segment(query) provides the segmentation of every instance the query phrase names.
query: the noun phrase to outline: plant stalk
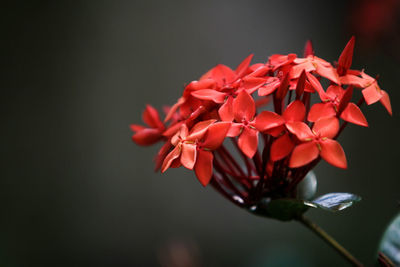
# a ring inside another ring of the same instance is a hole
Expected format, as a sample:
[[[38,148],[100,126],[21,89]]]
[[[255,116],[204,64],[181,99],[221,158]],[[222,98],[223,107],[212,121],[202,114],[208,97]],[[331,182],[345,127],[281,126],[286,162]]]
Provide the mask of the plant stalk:
[[[320,237],[332,247],[347,260],[354,266],[363,267],[361,266],[365,266],[358,260],[348,251],[327,233],[321,228],[316,224],[304,216],[302,214],[297,220]]]

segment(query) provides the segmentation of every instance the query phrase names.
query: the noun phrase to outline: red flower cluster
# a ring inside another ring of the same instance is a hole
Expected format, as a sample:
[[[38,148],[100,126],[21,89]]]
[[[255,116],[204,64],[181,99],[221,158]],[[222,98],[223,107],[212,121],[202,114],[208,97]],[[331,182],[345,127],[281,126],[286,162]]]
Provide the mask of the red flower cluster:
[[[318,162],[320,157],[335,167],[347,168],[346,156],[341,146],[336,139],[348,122],[363,126],[369,126],[359,107],[365,101],[368,105],[380,101],[390,114],[392,113],[388,94],[378,86],[377,80],[361,71],[350,69],[355,41],[354,36],[348,43],[341,54],[335,67],[326,61],[315,56],[310,41],[306,45],[304,58],[299,58],[295,54],[283,55],[272,55],[266,63],[251,64],[253,55],[249,56],[234,70],[224,65],[217,65],[206,73],[197,81],[190,82],[184,89],[183,94],[173,106],[166,110],[166,118],[162,122],[157,111],[149,105],[143,113],[143,121],[149,126],[130,125],[134,132],[133,141],[140,145],[151,145],[159,141],[164,142],[156,158],[156,168],[164,172],[168,169],[182,166],[194,171],[199,181],[205,186],[210,183],[220,192],[238,205],[245,205],[253,203],[263,197],[293,196],[296,186]],[[351,102],[354,88],[360,88],[362,93],[360,100],[357,104]],[[223,141],[230,139],[234,147],[229,150]],[[323,79],[329,85],[325,91],[321,83]],[[232,149],[237,149],[237,156],[230,153]],[[311,104],[313,95],[317,103]]]

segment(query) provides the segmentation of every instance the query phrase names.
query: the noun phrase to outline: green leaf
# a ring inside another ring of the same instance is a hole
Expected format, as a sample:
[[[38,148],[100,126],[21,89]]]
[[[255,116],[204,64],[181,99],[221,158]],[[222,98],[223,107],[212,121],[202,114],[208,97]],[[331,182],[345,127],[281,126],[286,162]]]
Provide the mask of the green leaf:
[[[329,193],[318,198],[313,201],[302,200],[291,198],[283,198],[275,199],[265,198],[255,205],[248,208],[248,211],[257,215],[277,219],[283,221],[287,221],[295,219],[305,212],[310,208],[316,208],[334,212],[339,211],[351,206],[353,203],[361,200],[360,196],[348,193]]]
[[[360,201],[361,197],[358,196],[350,193],[329,193],[319,197],[311,202],[313,204],[318,208],[334,212],[343,210],[351,206],[356,202]]]
[[[389,225],[384,234],[379,247],[379,252],[383,253],[384,255],[392,261],[395,266],[399,266],[400,264],[400,213]]]
[[[276,199],[272,200],[267,198],[261,201],[256,205],[249,208],[249,211],[257,215],[277,219],[283,221],[287,221],[292,220],[296,218],[306,211],[309,207],[308,203],[302,200],[295,199],[289,198],[284,198]]]

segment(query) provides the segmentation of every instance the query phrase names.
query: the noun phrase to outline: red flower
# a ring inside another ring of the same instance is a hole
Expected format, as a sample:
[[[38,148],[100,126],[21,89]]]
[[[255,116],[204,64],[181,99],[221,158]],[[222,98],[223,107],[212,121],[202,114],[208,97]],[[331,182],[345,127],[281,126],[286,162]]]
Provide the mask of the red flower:
[[[311,130],[305,123],[299,122],[291,123],[288,127],[289,131],[297,136],[298,139],[303,142],[294,149],[290,159],[289,165],[291,168],[295,168],[303,166],[315,160],[319,155],[330,164],[339,168],[347,169],[347,163],[344,151],[338,142],[333,139],[339,131],[339,122],[337,118],[333,117],[334,118],[324,118],[317,121]]]
[[[164,124],[161,121],[159,117],[158,111],[151,106],[147,105],[145,110],[142,115],[143,121],[150,127],[145,127],[140,125],[132,124],[130,129],[135,132],[131,139],[138,144],[146,146],[151,145],[159,141],[163,138],[162,133],[164,132],[165,128]]]
[[[322,103],[317,103],[312,106],[308,115],[308,121],[314,122],[322,118],[330,117],[334,117],[338,115],[340,105],[344,96],[346,92],[341,86],[335,85],[330,85],[327,90],[323,97],[324,98]],[[367,121],[363,114],[357,105],[353,103],[348,103],[344,110],[339,112],[340,117],[344,120],[358,125],[367,127],[368,125]],[[346,90],[352,90],[351,88]]]
[[[364,126],[368,124],[360,108],[365,101],[368,105],[380,101],[391,115],[392,111],[388,94],[380,88],[376,80],[361,71],[351,69],[355,40],[353,36],[340,55],[336,68],[326,61],[314,55],[314,51],[310,41],[306,46],[303,58],[298,58],[295,54],[281,55],[272,55],[266,63],[250,64],[253,55],[248,56],[235,70],[220,64],[211,69],[198,80],[188,83],[177,103],[168,109],[164,124],[160,119],[157,111],[148,105],[142,117],[147,126],[131,125],[134,134],[132,140],[141,145],[149,145],[159,141],[165,142],[156,156],[156,168],[164,172],[168,169],[182,166],[194,172],[203,186],[210,184],[230,201],[242,207],[249,207],[266,198],[291,197],[296,196],[296,186],[318,162],[320,157],[335,167],[347,168],[346,156],[340,144],[335,140],[349,122]],[[241,156],[236,158],[224,144],[225,139],[230,139]],[[358,92],[352,88],[362,88],[361,98],[356,105],[351,101],[354,94]],[[330,83],[326,91],[322,85]],[[311,106],[313,99],[317,99],[316,103]],[[313,94],[318,94],[317,98],[311,98]],[[253,95],[258,89],[258,97]]]
[[[363,90],[362,89],[362,93],[367,104],[370,105],[377,102],[378,101],[382,102],[381,103],[386,109],[391,116],[392,114],[392,110],[389,96],[385,91],[380,88],[377,82],[377,80],[368,75],[363,72],[361,72],[361,76],[364,80],[366,84]]]
[[[182,125],[180,131],[172,138],[171,142],[175,147],[166,157],[162,166],[162,172],[165,172],[171,165],[176,167],[181,164],[185,167],[191,170],[194,169],[199,180],[204,186],[208,184],[212,174],[212,167],[213,155],[210,151],[217,149],[223,142],[230,127],[230,123],[222,122],[214,123],[215,119],[206,121],[200,122],[194,126],[190,132],[185,124]]]

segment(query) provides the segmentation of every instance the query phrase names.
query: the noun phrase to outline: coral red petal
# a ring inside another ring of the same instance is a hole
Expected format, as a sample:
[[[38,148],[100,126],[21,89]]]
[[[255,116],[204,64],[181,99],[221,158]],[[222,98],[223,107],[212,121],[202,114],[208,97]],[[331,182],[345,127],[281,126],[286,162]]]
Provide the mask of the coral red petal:
[[[283,116],[286,121],[301,121],[304,119],[306,111],[306,109],[302,101],[298,100],[295,100],[287,106],[286,110],[284,111]]]
[[[262,133],[264,133],[268,134],[274,137],[278,137],[281,136],[282,132],[284,132],[286,129],[285,125],[280,125],[280,126],[270,129],[267,130]]]
[[[341,54],[338,61],[338,71],[339,75],[344,75],[351,66],[352,63],[353,53],[355,42],[355,38],[353,35],[352,37],[346,45]]]
[[[275,95],[277,99],[282,100],[286,95],[289,89],[289,84],[290,80],[289,78],[289,74],[287,73],[284,77],[278,89],[277,90],[276,95]]]
[[[225,99],[226,95],[225,93],[219,92],[215,90],[209,89],[203,89],[199,90],[193,91],[192,90],[191,95],[199,99],[203,100],[207,100],[212,101],[216,103],[223,103]]]
[[[206,89],[210,89],[214,88],[215,84],[215,81],[212,79],[207,78],[199,81],[193,81],[188,84],[185,88],[185,91],[189,91],[189,92],[197,90]]]
[[[174,135],[180,128],[183,123],[183,121],[181,122],[179,122],[170,126],[168,129],[163,132],[163,136],[169,137]]]
[[[345,154],[342,147],[341,146],[337,141],[329,139],[320,142],[321,148],[321,152],[320,154],[322,158],[330,164],[334,166],[339,168],[346,169],[347,167],[347,162]]]
[[[369,86],[362,90],[362,93],[367,104],[368,105],[370,105],[379,101],[382,97],[381,91],[379,87],[378,87],[376,83],[373,83],[373,84]]]
[[[227,133],[227,137],[234,137],[238,136],[241,132],[243,127],[243,124],[241,123],[231,123],[231,125]]]
[[[303,94],[305,87],[306,78],[306,74],[304,70],[303,70],[297,82],[296,91],[296,100],[299,100],[300,98]]]
[[[190,131],[189,135],[186,139],[191,141],[200,140],[205,134],[209,126],[217,120],[214,119],[209,119],[211,120],[201,121],[199,122],[195,125],[193,127]]]
[[[304,71],[307,73],[311,72],[316,70],[315,66],[310,62],[309,61],[305,61],[305,62],[298,65],[293,66],[293,67],[290,72],[290,78],[294,79],[299,78],[302,72]],[[300,59],[295,59],[298,60]]]
[[[353,103],[348,103],[347,107],[346,107],[342,113],[341,112],[340,118],[351,123],[353,123],[361,126],[368,127],[368,123],[365,117],[359,107]]]
[[[251,54],[243,60],[236,69],[236,74],[238,78],[243,77],[246,73],[250,64],[251,61],[254,55],[252,54]]]
[[[392,116],[392,111],[389,95],[385,92],[387,91],[381,90],[382,98],[380,100],[381,104],[385,107],[389,114]]]
[[[311,162],[317,158],[319,154],[319,150],[316,143],[313,141],[309,142],[303,143],[295,147],[291,155],[289,163],[289,167],[292,168],[297,168],[305,165]]]
[[[323,77],[324,77],[335,83],[340,85],[340,80],[338,75],[335,69],[331,66],[327,67],[320,65],[319,64],[316,70],[316,74],[317,73]]]
[[[143,125],[132,124],[131,123],[130,128],[133,132],[137,132],[146,128],[147,127],[141,126]]]
[[[252,93],[262,86],[266,83],[267,79],[263,78],[254,77],[250,76],[247,76],[243,78],[243,82],[242,87],[244,89],[250,94]]]
[[[213,68],[211,74],[211,78],[213,79],[221,86],[227,83],[231,83],[236,77],[236,73],[230,68],[227,66],[222,64],[218,64],[217,66]]]
[[[266,80],[265,85],[259,88],[258,93],[259,96],[264,96],[269,95],[272,93],[280,86],[281,82],[278,77],[268,77]]]
[[[317,78],[313,75],[310,73],[306,73],[307,78],[313,88],[317,91],[319,95],[321,100],[324,101],[330,100],[329,96],[326,94],[321,84]]]
[[[164,128],[164,126],[160,119],[158,111],[153,107],[150,105],[146,105],[146,108],[142,115],[142,118],[144,122],[152,128]]]
[[[196,163],[194,167],[195,173],[198,179],[203,186],[206,186],[210,181],[212,177],[213,165],[213,156],[212,152],[201,150],[199,150]]]
[[[180,160],[183,166],[191,170],[193,168],[196,161],[197,151],[197,145],[195,144],[189,143],[185,143],[185,141],[182,145],[182,149],[181,156]]]
[[[249,127],[244,127],[242,132],[238,139],[238,143],[239,147],[241,150],[247,157],[252,158],[257,150],[258,144],[258,131],[253,129]]]
[[[165,172],[171,165],[173,161],[179,157],[181,153],[181,145],[178,145],[166,156],[164,160],[161,168],[161,172]]]
[[[229,96],[223,105],[219,108],[218,113],[222,121],[229,121],[229,122],[233,121],[234,117],[233,112],[233,97]]]
[[[305,57],[310,56],[314,56],[314,51],[313,47],[312,42],[311,40],[307,40],[304,50],[303,56]]]
[[[293,150],[294,144],[289,135],[287,133],[277,139],[272,143],[270,155],[270,160],[275,161],[281,160],[282,159],[289,155],[292,150]]]
[[[293,134],[296,135],[299,140],[304,141],[309,141],[309,140],[314,138],[315,137],[308,125],[302,122],[287,122],[286,125],[287,129]]]
[[[284,124],[285,122],[284,118],[277,114],[273,112],[269,111],[262,111],[255,119],[255,127],[261,132],[271,129]]]
[[[341,84],[352,85],[359,88],[364,88],[366,84],[366,81],[363,79],[355,75],[351,74],[347,74],[347,75],[342,76],[338,79],[340,80]]]
[[[233,111],[234,117],[237,122],[242,122],[242,120],[251,121],[255,114],[255,103],[252,97],[245,91],[241,91],[238,95],[233,101]]]
[[[326,118],[323,118],[316,121],[313,127],[313,131],[320,135],[320,137],[334,138],[338,132],[339,130],[339,120],[335,117],[330,117]]]
[[[157,129],[150,128],[146,128],[137,132],[132,136],[132,140],[137,144],[139,145],[146,146],[151,145],[157,142],[161,139],[162,135],[161,135],[159,130]]]
[[[209,127],[204,141],[201,145],[203,145],[201,146],[210,150],[214,150],[218,148],[223,142],[230,128],[232,123],[230,122],[218,122],[213,124]]]
[[[161,170],[160,169],[161,167],[165,158],[170,150],[172,146],[171,142],[169,141],[167,141],[160,149],[157,154],[154,160],[155,162],[155,171]]]
[[[336,112],[334,106],[331,102],[328,102],[324,103],[317,103],[312,106],[308,114],[308,121],[313,122],[314,122],[322,118],[336,116]]]
[[[347,106],[350,102],[352,98],[353,92],[353,85],[350,85],[344,92],[344,93],[341,97],[340,102],[338,108],[338,114],[341,114],[343,111]]]

